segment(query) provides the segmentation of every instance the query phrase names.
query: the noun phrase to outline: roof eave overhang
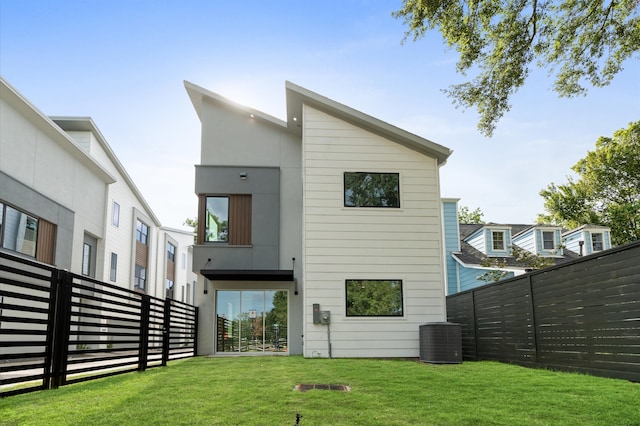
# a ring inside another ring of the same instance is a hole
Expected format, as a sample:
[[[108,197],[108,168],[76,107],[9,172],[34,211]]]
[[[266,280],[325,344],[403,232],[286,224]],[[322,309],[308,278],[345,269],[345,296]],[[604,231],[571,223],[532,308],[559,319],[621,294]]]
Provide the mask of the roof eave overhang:
[[[287,282],[294,281],[294,277],[293,270],[248,270],[226,269],[201,269],[200,274],[212,281],[285,281]]]
[[[354,109],[287,81],[286,86],[287,120],[288,127],[290,131],[302,134],[301,122],[303,105],[307,105],[374,133],[380,136],[398,143],[423,154],[436,158],[439,166],[444,165],[453,151],[448,148],[406,131]]]

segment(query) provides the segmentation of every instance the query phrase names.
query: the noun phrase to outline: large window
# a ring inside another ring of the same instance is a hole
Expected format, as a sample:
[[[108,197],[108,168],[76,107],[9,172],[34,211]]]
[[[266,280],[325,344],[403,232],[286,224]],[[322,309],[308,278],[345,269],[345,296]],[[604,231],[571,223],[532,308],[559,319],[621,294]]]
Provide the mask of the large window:
[[[207,197],[206,202],[206,229],[205,242],[228,242],[229,232],[229,197]]]
[[[136,264],[135,267],[134,283],[134,287],[135,289],[139,289],[145,291],[146,289],[146,268]]]
[[[402,280],[346,280],[346,315],[353,317],[386,316],[403,316],[403,303]]]
[[[36,252],[38,229],[38,219],[27,214],[10,206],[0,203],[0,240],[3,248],[18,252],[31,257],[36,257]]]
[[[495,251],[504,251],[505,249],[505,232],[503,231],[493,231],[492,234],[492,249]]]
[[[358,172],[344,172],[344,207],[373,207],[400,208],[399,173],[380,173]]]

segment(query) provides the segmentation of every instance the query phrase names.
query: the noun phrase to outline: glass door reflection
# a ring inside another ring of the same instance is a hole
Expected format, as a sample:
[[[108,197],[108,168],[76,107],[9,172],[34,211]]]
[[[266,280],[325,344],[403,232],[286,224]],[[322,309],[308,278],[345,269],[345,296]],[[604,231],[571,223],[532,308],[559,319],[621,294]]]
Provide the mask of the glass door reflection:
[[[217,352],[288,352],[287,331],[287,308],[288,292],[281,290],[218,290],[217,295],[216,313],[217,321]]]

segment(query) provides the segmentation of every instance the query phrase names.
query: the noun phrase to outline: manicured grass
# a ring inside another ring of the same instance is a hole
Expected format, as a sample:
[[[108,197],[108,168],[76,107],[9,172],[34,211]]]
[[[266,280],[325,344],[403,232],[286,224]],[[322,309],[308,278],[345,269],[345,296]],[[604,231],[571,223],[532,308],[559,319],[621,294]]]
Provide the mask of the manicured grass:
[[[300,425],[640,425],[640,384],[625,381],[532,369],[491,362],[468,362],[458,365],[431,365],[407,360],[305,359],[298,357],[199,358],[171,362],[165,367],[67,386],[57,389],[0,399],[0,425],[294,425],[296,412],[303,415]],[[293,391],[295,384],[345,384],[351,386],[351,392],[319,390],[301,392]]]

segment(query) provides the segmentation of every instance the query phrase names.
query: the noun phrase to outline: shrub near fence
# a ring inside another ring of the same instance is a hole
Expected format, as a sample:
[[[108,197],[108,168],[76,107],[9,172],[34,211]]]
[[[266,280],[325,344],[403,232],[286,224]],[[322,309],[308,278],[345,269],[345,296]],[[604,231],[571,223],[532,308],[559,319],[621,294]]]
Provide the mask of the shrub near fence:
[[[56,387],[70,383],[166,365],[168,360],[195,355],[197,328],[197,308],[171,299],[164,300],[60,270],[0,251],[0,396]]]
[[[640,381],[640,241],[631,244],[595,254],[567,263],[446,297],[448,321],[461,324],[463,358],[467,360],[493,360],[520,364],[528,366],[589,373],[594,375]]]

